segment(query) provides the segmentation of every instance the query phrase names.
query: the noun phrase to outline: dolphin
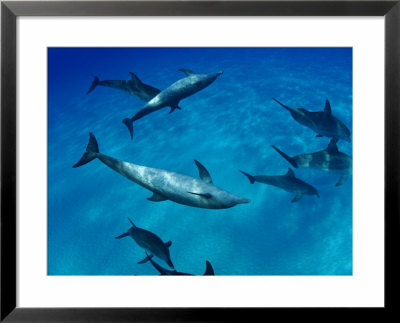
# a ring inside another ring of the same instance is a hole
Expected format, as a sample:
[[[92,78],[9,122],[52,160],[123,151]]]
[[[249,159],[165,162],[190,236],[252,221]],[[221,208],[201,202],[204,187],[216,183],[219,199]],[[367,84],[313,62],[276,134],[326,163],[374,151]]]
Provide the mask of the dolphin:
[[[336,186],[343,185],[351,174],[352,176],[352,157],[351,157],[344,153],[339,151],[337,147],[337,139],[331,139],[331,140],[326,149],[317,152],[301,154],[291,157],[289,156],[273,145],[271,146],[294,167],[313,168],[327,172],[341,175],[341,176]]]
[[[326,101],[324,110],[313,112],[307,110],[302,108],[291,108],[283,104],[277,100],[273,98],[273,100],[289,111],[294,119],[300,124],[309,128],[317,133],[317,137],[327,137],[341,139],[350,142],[350,131],[343,122],[338,119],[332,114],[330,102],[327,99]]]
[[[151,256],[148,255],[146,251],[147,260],[150,261],[153,266],[160,274],[161,275],[165,275],[188,276],[194,276],[194,275],[186,273],[175,271],[177,270],[169,270],[165,268],[164,268],[151,259]],[[206,261],[206,269],[204,274],[202,275],[215,275],[214,272],[213,268],[210,262],[208,261]]]
[[[194,207],[210,209],[223,209],[232,207],[238,204],[249,203],[250,200],[232,194],[215,186],[208,172],[205,167],[195,160],[195,162],[199,170],[200,179],[177,173],[138,165],[110,157],[99,152],[97,140],[93,134],[89,133],[90,138],[85,152],[81,158],[73,167],[79,167],[97,158],[107,166],[141,186],[153,192],[153,195],[147,199],[156,202],[168,200],[181,204]]]
[[[100,81],[96,75],[86,95],[90,93],[98,86],[103,86],[112,88],[120,90],[125,92],[142,100],[147,102],[157,95],[157,94],[161,92],[160,90],[144,83],[133,73],[129,72],[131,76],[131,80],[104,80]]]
[[[170,256],[169,248],[172,244],[170,240],[165,244],[158,236],[151,232],[140,228],[135,225],[129,217],[128,219],[132,226],[127,232],[120,235],[115,238],[119,239],[130,236],[140,247],[150,252],[150,255],[146,257],[141,261],[137,263],[144,263],[148,261],[154,255],[163,260],[172,268],[174,268]]]
[[[186,77],[177,81],[162,91],[153,98],[140,110],[131,118],[126,118],[122,121],[128,128],[132,140],[133,138],[133,122],[151,113],[168,106],[171,108],[170,113],[171,113],[176,109],[181,109],[178,105],[181,100],[194,94],[205,88],[215,81],[218,76],[223,72],[219,72],[211,74],[196,74],[190,70],[186,69],[178,69],[187,75]]]
[[[317,190],[309,184],[295,177],[293,170],[290,167],[285,175],[273,176],[259,175],[253,176],[243,171],[239,171],[247,176],[251,184],[254,184],[254,182],[258,182],[266,184],[275,186],[283,189],[288,192],[296,194],[291,203],[297,202],[305,195],[315,195],[319,198],[320,197]]]

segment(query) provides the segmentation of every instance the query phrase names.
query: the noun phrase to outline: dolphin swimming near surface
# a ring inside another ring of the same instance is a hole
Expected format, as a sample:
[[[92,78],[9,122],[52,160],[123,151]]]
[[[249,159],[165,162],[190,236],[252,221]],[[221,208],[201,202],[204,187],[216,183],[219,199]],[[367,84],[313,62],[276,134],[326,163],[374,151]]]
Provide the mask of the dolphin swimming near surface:
[[[291,202],[296,202],[300,200],[304,195],[315,195],[319,198],[320,197],[317,190],[309,184],[295,177],[293,170],[289,167],[287,174],[283,175],[274,176],[260,175],[253,176],[243,171],[239,171],[247,176],[251,184],[258,182],[278,187],[283,189],[288,192],[296,194]]]
[[[147,199],[156,202],[170,200],[177,203],[194,207],[210,209],[223,209],[232,207],[238,204],[249,203],[250,200],[237,196],[219,188],[213,184],[212,180],[206,168],[197,161],[195,162],[199,170],[200,179],[177,173],[138,165],[110,157],[99,152],[97,140],[93,134],[89,133],[90,138],[85,152],[81,158],[73,167],[79,167],[97,158],[107,166],[141,186],[153,192],[153,195]]]
[[[342,175],[341,176],[336,186],[343,185],[351,174],[352,176],[352,157],[351,157],[344,153],[339,151],[336,143],[338,139],[332,139],[326,149],[319,151],[311,153],[307,153],[298,155],[291,157],[286,154],[276,147],[277,146],[272,145],[272,147],[294,167],[312,168],[319,169],[326,172],[331,173]]]
[[[302,108],[291,108],[283,104],[274,98],[273,100],[289,111],[294,119],[300,124],[309,128],[317,133],[317,137],[322,137],[322,136],[340,139],[350,142],[350,131],[343,122],[338,119],[332,114],[330,102],[327,99],[326,101],[324,110],[313,112],[307,110]]]
[[[129,72],[131,76],[131,80],[104,80],[100,81],[96,75],[87,93],[88,94],[92,92],[97,86],[103,86],[112,88],[120,90],[129,93],[129,94],[147,102],[157,95],[157,94],[161,92],[160,90],[144,83],[133,73]]]
[[[165,268],[164,268],[151,259],[151,256],[148,255],[146,251],[147,260],[150,261],[153,266],[160,274],[161,275],[165,275],[184,276],[193,276],[195,275],[191,274],[175,271],[177,270],[169,270]],[[202,275],[215,275],[214,272],[213,268],[210,262],[208,261],[206,261],[206,269],[204,274]]]
[[[187,75],[186,77],[177,81],[162,91],[153,98],[140,110],[131,118],[126,118],[122,121],[128,128],[132,140],[133,138],[133,122],[151,113],[168,106],[171,107],[170,114],[176,109],[181,109],[178,105],[181,100],[194,94],[205,88],[215,81],[218,76],[223,72],[219,72],[211,74],[197,74],[187,69],[179,69]]]
[[[165,244],[158,236],[151,232],[140,228],[135,225],[129,217],[128,219],[132,226],[127,232],[123,234],[116,237],[116,239],[120,239],[126,237],[130,237],[142,248],[149,252],[150,254],[141,261],[137,263],[144,263],[148,261],[153,255],[163,260],[172,268],[174,268],[170,256],[169,248],[172,244],[170,240]]]

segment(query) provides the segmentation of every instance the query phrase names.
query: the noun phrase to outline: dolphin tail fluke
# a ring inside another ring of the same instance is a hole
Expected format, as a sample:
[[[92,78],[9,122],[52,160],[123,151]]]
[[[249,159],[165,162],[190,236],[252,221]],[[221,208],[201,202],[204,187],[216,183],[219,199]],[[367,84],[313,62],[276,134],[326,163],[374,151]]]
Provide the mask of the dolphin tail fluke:
[[[88,145],[87,146],[86,151],[78,162],[74,165],[73,164],[73,168],[75,168],[79,167],[88,163],[96,158],[97,158],[97,153],[99,153],[99,150],[97,141],[94,135],[90,132],[89,135],[90,136]]]
[[[124,123],[126,125],[129,131],[131,138],[132,140],[133,138],[133,133],[134,135],[133,126],[133,119],[131,118],[126,118],[121,122]]]
[[[244,174],[246,176],[247,176],[251,184],[254,184],[255,180],[254,176],[251,175],[245,172],[240,170],[240,172]]]
[[[89,89],[86,94],[88,94],[94,90],[100,82],[99,78],[96,76],[95,76],[93,81]]]
[[[206,269],[204,275],[215,275],[214,272],[213,268],[210,262],[208,261],[206,261]]]
[[[293,167],[298,168],[298,164],[297,163],[294,159],[294,158],[291,157],[286,154],[276,147],[277,146],[272,145],[273,148],[283,157],[290,163]]]

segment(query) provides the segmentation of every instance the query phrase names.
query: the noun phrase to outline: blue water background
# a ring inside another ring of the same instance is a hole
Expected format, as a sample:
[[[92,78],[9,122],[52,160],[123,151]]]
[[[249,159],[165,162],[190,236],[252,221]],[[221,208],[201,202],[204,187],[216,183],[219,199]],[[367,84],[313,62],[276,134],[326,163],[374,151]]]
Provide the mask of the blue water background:
[[[275,187],[257,183],[252,186],[239,169],[252,174],[278,175],[286,173],[290,164],[272,149],[272,143],[290,155],[323,150],[329,142],[330,138],[316,138],[314,132],[294,121],[288,112],[270,98],[276,98],[287,105],[317,111],[323,109],[326,98],[330,100],[333,113],[352,130],[352,49],[348,48],[49,48],[48,53],[48,275],[158,275],[150,263],[137,264],[144,256],[144,251],[129,238],[118,240],[113,238],[127,231],[130,226],[128,216],[140,227],[154,232],[165,241],[172,240],[171,257],[177,271],[203,275],[206,260],[210,261],[217,275],[352,275],[352,176],[343,186],[335,187],[340,176],[311,169],[294,169],[296,176],[317,188],[321,197],[305,196],[297,203],[291,203],[294,195]],[[101,152],[121,160],[198,177],[198,171],[193,160],[198,159],[210,172],[214,184],[235,194],[251,199],[251,203],[223,210],[212,210],[188,207],[169,201],[155,203],[147,200],[152,193],[113,171],[97,160],[79,168],[72,168],[84,152],[89,138],[88,132],[94,132]],[[212,85],[180,102],[182,109],[169,114],[169,108],[162,109],[135,122],[135,138],[130,140],[128,130],[120,121],[136,112],[146,103],[121,91],[100,86],[86,96],[94,75],[102,79],[130,79],[129,71],[134,72],[145,83],[162,90],[185,75],[178,68],[187,68],[199,73],[225,72]],[[339,150],[352,156],[352,143],[338,141]],[[168,267],[163,261],[155,258],[160,265]]]

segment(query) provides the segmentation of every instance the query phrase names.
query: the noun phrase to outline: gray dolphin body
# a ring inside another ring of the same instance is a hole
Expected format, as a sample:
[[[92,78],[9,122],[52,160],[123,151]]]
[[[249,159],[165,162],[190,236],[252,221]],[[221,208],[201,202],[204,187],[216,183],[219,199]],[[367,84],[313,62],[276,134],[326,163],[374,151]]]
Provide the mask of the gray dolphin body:
[[[339,151],[336,144],[337,139],[332,139],[326,149],[317,152],[309,153],[302,154],[291,157],[286,154],[273,145],[272,147],[294,167],[313,168],[321,170],[330,173],[342,175],[336,185],[337,186],[344,184],[350,175],[352,175],[352,157],[346,154]]]
[[[128,128],[132,140],[133,137],[133,122],[151,113],[168,106],[171,107],[170,114],[176,109],[181,109],[178,105],[181,100],[194,94],[205,88],[215,81],[218,76],[222,74],[221,72],[210,74],[196,74],[189,70],[185,69],[179,69],[188,76],[179,80],[163,90],[149,101],[146,105],[131,118],[126,118],[122,121]]]
[[[315,195],[319,198],[318,191],[314,187],[307,183],[295,177],[293,170],[290,167],[285,175],[274,176],[260,175],[253,176],[249,174],[242,171],[241,172],[248,177],[251,184],[258,182],[278,187],[283,189],[288,192],[296,194],[291,202],[296,202],[300,200],[304,195]]]
[[[160,90],[144,83],[133,73],[129,72],[131,76],[131,80],[104,80],[100,81],[96,75],[87,93],[87,94],[91,93],[97,86],[101,86],[108,87],[120,90],[125,92],[142,100],[147,102],[157,95],[157,94],[161,92]]]
[[[141,186],[153,192],[153,195],[148,200],[156,202],[168,200],[181,204],[196,207],[210,209],[223,209],[232,207],[238,204],[249,203],[250,200],[232,194],[215,186],[212,182],[210,175],[203,165],[196,161],[201,179],[197,179],[190,176],[168,171],[138,165],[116,159],[100,153],[96,139],[94,135],[90,133],[89,142],[85,152],[81,158],[73,167],[75,168],[83,165],[97,158],[107,166]]]
[[[115,238],[119,239],[130,236],[140,247],[144,249],[150,253],[150,255],[148,255],[141,261],[138,263],[143,263],[148,261],[153,255],[163,260],[172,268],[174,268],[170,256],[169,248],[172,244],[170,240],[165,244],[158,236],[151,232],[138,227],[128,218],[132,226],[127,232]]]
[[[325,107],[323,111],[312,112],[302,108],[291,108],[283,104],[277,100],[273,98],[273,100],[289,111],[294,119],[300,124],[309,128],[317,133],[317,137],[322,137],[322,136],[340,139],[350,142],[350,131],[343,122],[336,118],[332,113],[330,104],[328,100],[326,100]]]
[[[180,276],[193,276],[195,275],[191,274],[175,271],[177,270],[169,270],[165,268],[164,268],[152,260],[150,256],[146,254],[148,259],[156,270],[160,273],[160,275]],[[210,262],[206,261],[206,269],[204,274],[202,275],[215,275],[214,272],[213,268]]]

